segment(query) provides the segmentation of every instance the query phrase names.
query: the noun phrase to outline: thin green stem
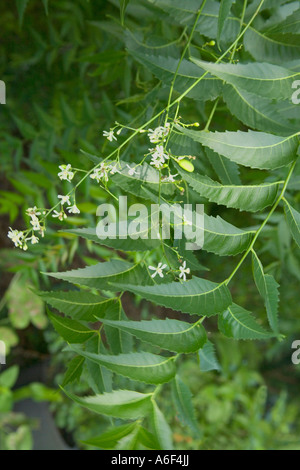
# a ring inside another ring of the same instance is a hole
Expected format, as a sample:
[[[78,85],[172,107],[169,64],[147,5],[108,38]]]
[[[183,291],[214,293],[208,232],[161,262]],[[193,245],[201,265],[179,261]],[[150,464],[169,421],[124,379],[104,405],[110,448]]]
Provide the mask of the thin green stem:
[[[219,97],[216,101],[214,106],[212,110],[207,123],[204,129],[206,131],[208,131],[214,115],[215,113],[220,100],[220,98]],[[242,13],[240,24],[239,34],[240,34],[242,29],[245,15],[247,4],[248,0],[244,0],[243,12]],[[232,63],[234,59],[235,54],[237,49],[238,42],[236,42],[233,49],[231,56],[230,63]]]
[[[169,110],[171,105],[171,101],[174,89],[175,82],[177,77],[180,66],[183,60],[192,40],[197,24],[204,8],[207,0],[204,0],[199,10],[197,15],[189,37],[186,45],[182,53],[173,78],[172,81],[169,94],[168,102],[166,110],[166,114],[165,123],[167,123],[169,115]]]
[[[248,0],[244,0],[244,2],[242,14],[240,24],[240,31],[238,32],[241,32],[244,22],[245,15],[247,6]],[[234,59],[234,58],[236,51],[238,43],[236,43],[232,52],[231,59],[231,63]]]
[[[248,29],[258,14],[265,0],[261,0],[255,12],[249,22],[242,31],[237,38],[231,45],[219,58],[216,62],[217,63],[221,62],[226,56],[235,46],[240,40]],[[209,72],[207,71],[205,72],[204,72],[202,76],[198,79],[183,93],[172,103],[171,103],[170,107],[174,106],[176,103],[181,101],[193,88],[199,84],[202,79],[206,77]]]
[[[76,190],[90,175],[95,170],[104,162],[110,159],[120,152],[129,142],[143,130],[149,127],[149,125],[160,117],[164,112],[168,113],[171,108],[176,105],[178,106],[177,109],[179,109],[179,105],[183,98],[201,82],[207,75],[209,71],[205,71],[202,76],[198,79],[184,92],[176,99],[172,103],[168,103],[167,107],[163,109],[150,119],[126,139],[118,148],[114,150],[103,160],[96,165],[81,178],[81,179],[75,186],[67,195],[70,195],[76,191]],[[217,63],[221,62],[226,56],[238,43],[250,26],[258,14],[265,0],[261,0],[257,8],[249,22],[242,31],[237,38],[231,45],[219,58],[216,62]],[[42,219],[43,223],[47,217],[58,207],[60,206],[60,202],[48,210]],[[195,23],[192,33],[194,32],[197,23]],[[197,22],[198,20],[198,15],[200,18],[200,10],[197,16]],[[180,66],[180,61],[178,68],[178,70]],[[184,56],[182,55],[182,61]],[[172,94],[170,92],[170,97]]]
[[[297,159],[292,165],[284,184],[284,185],[280,194],[268,215],[262,224],[256,232],[254,237],[249,247],[238,264],[229,277],[225,282],[227,286],[235,275],[246,259],[251,251],[252,251],[257,240],[260,234],[266,225],[278,206],[283,199],[288,185],[294,170],[297,163]]]
[[[216,98],[218,99],[216,100],[209,117],[206,125],[204,129],[204,131],[208,131],[212,120],[216,110],[219,102],[220,100],[220,98]]]

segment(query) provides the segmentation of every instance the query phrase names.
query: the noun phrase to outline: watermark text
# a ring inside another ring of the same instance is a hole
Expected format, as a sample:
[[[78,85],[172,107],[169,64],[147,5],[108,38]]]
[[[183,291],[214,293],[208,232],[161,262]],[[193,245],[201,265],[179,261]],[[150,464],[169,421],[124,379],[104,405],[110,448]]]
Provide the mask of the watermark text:
[[[0,80],[0,104],[5,105],[6,103],[6,86],[4,82],[5,81]]]

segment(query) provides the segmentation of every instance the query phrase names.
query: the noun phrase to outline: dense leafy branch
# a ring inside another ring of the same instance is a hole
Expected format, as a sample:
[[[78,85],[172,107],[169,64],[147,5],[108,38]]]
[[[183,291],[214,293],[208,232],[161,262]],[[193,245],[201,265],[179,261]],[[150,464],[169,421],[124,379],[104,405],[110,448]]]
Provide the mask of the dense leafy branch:
[[[299,22],[294,25],[288,17],[281,27],[277,23],[268,31],[255,31],[257,20],[266,0],[249,3],[244,1],[231,17],[232,1],[211,2],[190,0],[186,5],[178,0],[149,0],[148,5],[155,18],[163,11],[168,21],[175,21],[184,30],[181,37],[187,39],[180,54],[177,40],[160,47],[150,46],[127,32],[124,36],[128,53],[167,87],[167,104],[158,112],[150,112],[150,118],[136,128],[118,123],[103,135],[112,143],[120,134],[130,131],[129,135],[104,158],[84,153],[94,164],[91,170],[74,169],[71,164],[60,166],[60,178],[69,182],[83,170],[84,175],[54,208],[44,210],[35,208],[28,212],[33,228],[25,232],[11,231],[10,236],[17,246],[27,249],[26,240],[32,230],[44,234],[46,220],[50,215],[65,219],[64,203],[68,205],[70,213],[79,213],[75,198],[77,189],[90,178],[97,181],[111,199],[117,199],[113,188],[118,188],[137,198],[168,206],[200,196],[202,201],[256,214],[270,207],[259,228],[240,229],[218,216],[204,214],[204,227],[191,222],[193,230],[204,232],[203,251],[220,256],[233,256],[243,253],[232,272],[222,283],[216,283],[189,273],[198,273],[203,269],[194,253],[181,246],[175,236],[169,243],[163,239],[161,223],[156,227],[158,237],[154,240],[150,238],[152,220],[145,216],[141,220],[145,225],[142,238],[135,231],[133,239],[99,239],[94,228],[68,231],[89,241],[105,245],[115,250],[116,259],[61,273],[47,273],[52,277],[85,289],[79,292],[40,292],[44,301],[67,316],[49,313],[53,326],[76,355],[69,365],[63,385],[67,395],[78,404],[106,416],[137,421],[114,429],[88,442],[101,448],[121,440],[127,448],[172,448],[172,435],[170,427],[158,406],[162,384],[171,382],[174,402],[179,415],[195,434],[197,430],[189,387],[179,378],[177,365],[183,354],[197,353],[202,370],[218,369],[213,346],[207,338],[203,324],[206,318],[217,316],[219,330],[224,336],[238,340],[256,340],[281,339],[278,316],[279,286],[274,277],[266,273],[255,249],[258,239],[282,201],[288,226],[296,243],[300,246],[300,213],[285,199],[296,168],[299,151],[299,133],[291,103],[292,85],[299,76],[297,65],[292,62],[296,56],[294,44],[287,42],[286,33],[291,32],[299,37]],[[254,281],[264,302],[271,331],[262,326],[249,311],[234,302],[228,286],[251,253]],[[167,319],[131,321],[123,310],[121,299],[125,291],[167,308],[200,317],[194,322]],[[179,116],[185,98],[201,102],[215,100],[202,130],[193,130],[199,123],[187,123]],[[242,131],[210,131],[222,99],[236,118],[243,123]],[[92,375],[98,373],[102,380],[93,381],[94,396],[80,398],[69,392],[67,386],[80,378],[83,370]],[[143,138],[145,133],[155,146],[139,162],[128,162],[121,154],[126,154],[134,139]],[[148,394],[127,390],[113,390],[112,375],[147,384],[152,388]],[[243,184],[240,168],[260,170],[261,176],[258,184]],[[257,34],[264,45],[258,59],[250,44],[252,36]],[[289,62],[278,65],[273,59],[276,46],[280,55],[287,49]],[[125,12],[130,2],[121,1],[121,23],[125,22]],[[157,267],[148,264],[159,252],[162,258]],[[262,182],[261,170],[271,171],[268,179]],[[207,175],[207,167],[214,171],[220,182]],[[253,62],[241,52],[243,45],[252,56]],[[225,26],[234,24],[234,39]],[[217,42],[207,41],[210,29]],[[136,351],[133,337],[142,343]],[[274,112],[284,108],[283,119]],[[150,422],[151,433],[142,426]],[[127,252],[126,259],[120,257],[119,251]],[[152,352],[143,352],[145,342]],[[281,173],[290,167],[285,180]],[[158,127],[149,129],[153,123]]]

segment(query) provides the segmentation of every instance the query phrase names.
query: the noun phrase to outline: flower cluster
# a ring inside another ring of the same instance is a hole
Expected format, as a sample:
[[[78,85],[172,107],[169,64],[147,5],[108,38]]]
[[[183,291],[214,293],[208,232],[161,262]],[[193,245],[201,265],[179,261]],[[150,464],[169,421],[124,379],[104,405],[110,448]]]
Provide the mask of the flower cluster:
[[[27,242],[31,242],[31,244],[35,244],[39,243],[39,238],[33,233],[38,231],[41,236],[44,237],[45,228],[42,224],[38,217],[41,213],[37,207],[35,207],[26,209],[26,213],[30,218],[30,223],[32,228],[26,231],[13,230],[10,226],[7,238],[11,239],[15,246],[24,250],[25,252],[28,248]],[[27,235],[31,232],[31,236],[27,236]]]
[[[95,168],[91,174],[90,173],[90,178],[96,180],[99,184],[101,180],[108,182],[109,178],[109,173],[113,175],[114,174],[118,171],[116,165],[110,164],[101,163],[100,167],[99,168]]]
[[[34,232],[38,232],[44,238],[45,226],[45,220],[51,213],[53,218],[56,218],[61,221],[67,218],[69,214],[79,214],[80,211],[75,202],[75,200],[71,202],[71,196],[69,195],[58,195],[59,203],[50,210],[39,209],[36,207],[30,208],[25,212],[30,218],[30,222],[31,228],[25,231],[21,231],[10,228],[7,236],[11,239],[15,246],[27,250],[27,242],[29,241],[33,244],[37,244],[39,239]],[[154,148],[149,149],[151,160],[150,164],[159,170],[167,166],[166,162],[170,157],[169,153],[165,150],[164,145],[170,132],[170,123],[166,123],[165,126],[160,126],[154,129],[142,130],[139,132],[147,132],[150,142],[156,144]],[[98,167],[98,165],[90,172],[86,172],[90,178],[98,182],[107,183],[109,180],[109,175],[112,175],[119,171],[117,167],[117,162],[110,163],[103,161]],[[76,173],[81,170],[73,168],[71,164],[61,164],[59,168],[58,176],[60,180],[71,183]],[[112,128],[108,131],[103,131],[103,135],[111,142],[117,139],[115,133],[116,128]],[[163,278],[163,271],[167,266],[160,263],[157,268],[149,267],[155,271],[152,277],[158,275]],[[173,175],[169,172],[169,176],[163,176],[162,181],[176,184],[175,177],[179,175]],[[132,167],[127,164],[128,172],[129,177],[138,174],[136,167]],[[116,135],[119,135],[125,126],[118,125],[117,127],[121,126]],[[68,206],[65,211],[64,205]]]
[[[151,129],[148,130],[148,136],[151,143],[158,143],[162,141],[165,142],[168,135],[170,131],[170,123],[166,123],[165,127],[161,126],[160,126],[153,130]]]
[[[26,238],[24,232],[16,230],[13,230],[11,227],[10,230],[8,233],[8,238],[10,238],[14,244],[15,246],[23,249],[26,251],[27,247]]]
[[[164,276],[163,270],[168,267],[167,266],[167,265],[160,262],[157,267],[149,266],[147,267],[151,270],[155,272],[150,276],[153,278],[158,274],[162,279]],[[182,265],[182,266],[179,267],[180,274],[179,276],[180,280],[182,277],[183,281],[186,281],[186,275],[189,274],[190,274],[190,268],[187,268],[186,265],[186,261],[184,261]]]
[[[169,159],[169,155],[165,152],[163,145],[158,145],[153,149],[149,149],[149,150],[151,154],[152,155],[150,164],[154,166],[155,168],[159,169],[163,168],[164,165],[167,159],[168,160]]]
[[[26,214],[31,218],[30,223],[32,226],[32,231],[37,231],[43,238],[44,236],[45,228],[42,224],[38,217],[39,215],[40,217],[41,213],[37,208],[36,205],[35,207],[27,209]],[[39,239],[34,236],[29,239],[26,239],[26,241],[31,240],[32,245],[33,244],[38,243]],[[45,211],[42,213],[45,214]]]
[[[74,201],[74,204],[71,203],[70,197],[69,195],[63,196],[65,195],[58,195],[58,199],[60,199],[61,206],[61,210],[60,211],[54,210],[52,216],[53,218],[57,218],[61,221],[62,221],[67,218],[67,215],[64,210],[63,206],[67,203],[67,211],[71,214],[79,214],[80,212]]]

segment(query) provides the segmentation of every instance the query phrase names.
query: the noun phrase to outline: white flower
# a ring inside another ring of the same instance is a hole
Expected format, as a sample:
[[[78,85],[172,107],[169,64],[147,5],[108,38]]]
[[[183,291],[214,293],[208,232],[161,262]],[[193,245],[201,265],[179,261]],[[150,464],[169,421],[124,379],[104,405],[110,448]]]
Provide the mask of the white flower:
[[[32,237],[26,239],[26,241],[31,241],[31,244],[35,244],[39,243],[39,238],[34,235],[32,235]]]
[[[152,157],[152,161],[151,159],[150,165],[152,165],[156,168],[158,169],[162,169],[164,165],[164,161],[161,159],[160,158],[156,158]]]
[[[179,267],[180,273],[179,278],[183,278],[184,281],[186,281],[186,274],[190,274],[190,268],[186,268],[186,261],[184,261],[183,265]]]
[[[67,209],[69,213],[75,214],[79,214],[80,212],[80,211],[76,205],[75,203],[73,206],[72,206]]]
[[[69,207],[71,204],[70,200],[70,196],[58,195],[58,198],[61,199],[61,205],[64,205],[66,202]]]
[[[33,235],[31,238],[31,244],[35,244],[39,243],[39,238]]]
[[[31,217],[34,216],[42,215],[41,214],[41,212],[38,212],[38,210],[36,206],[32,207],[34,208],[29,208],[26,210],[26,214]]]
[[[106,131],[103,131],[103,136],[106,137],[111,143],[113,140],[117,140],[117,139],[114,135],[114,131],[112,130],[108,131],[110,132]]]
[[[10,230],[7,236],[10,238],[16,247],[22,247],[24,242],[24,232],[16,230],[13,230],[11,227]]]
[[[101,173],[99,169],[95,169],[93,172],[93,173],[90,174],[90,178],[92,179],[96,179],[98,183],[99,183],[103,176],[102,171]]]
[[[128,164],[126,165],[129,169],[128,173],[131,177],[132,176],[135,174],[137,174],[137,170],[136,172],[135,168],[131,168]]]
[[[171,174],[167,177],[165,177],[161,180],[164,182],[175,182],[175,177],[179,175],[177,174],[173,175]]]
[[[66,217],[67,219],[67,216],[63,210],[59,212],[55,210],[54,209],[52,216],[53,218],[57,218],[61,221],[63,221]]]
[[[149,269],[155,271],[151,276],[153,279],[158,273],[161,278],[165,277],[162,271],[168,266],[165,263],[164,265],[160,262],[156,268],[151,266],[149,266]]]
[[[71,168],[72,169],[70,164],[66,165],[60,165],[59,168],[62,171],[58,173],[58,177],[62,180],[66,180],[70,183],[74,176],[74,172],[71,171]]]
[[[107,168],[110,172],[112,175],[113,175],[118,172],[117,166],[115,165],[108,165]]]
[[[41,228],[40,222],[38,218],[34,215],[32,215],[31,218],[30,224],[32,225],[32,229],[35,231],[39,231]]]
[[[154,148],[156,149],[150,149],[150,151],[153,155],[154,158],[159,158],[164,160],[162,161],[168,160],[169,158],[169,156],[166,152],[165,154],[164,148],[162,145],[158,145]]]

